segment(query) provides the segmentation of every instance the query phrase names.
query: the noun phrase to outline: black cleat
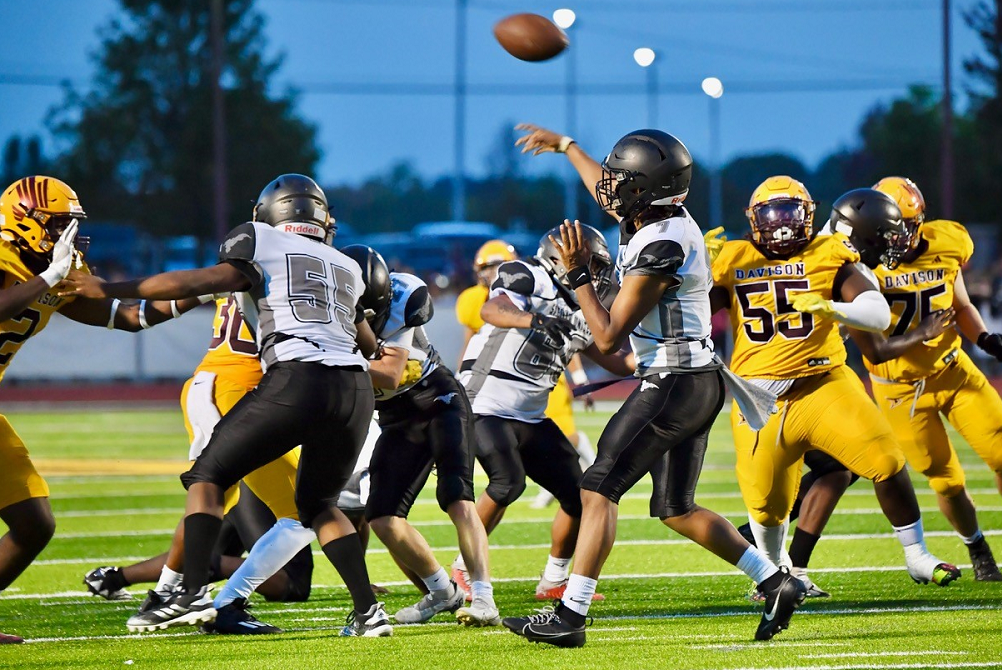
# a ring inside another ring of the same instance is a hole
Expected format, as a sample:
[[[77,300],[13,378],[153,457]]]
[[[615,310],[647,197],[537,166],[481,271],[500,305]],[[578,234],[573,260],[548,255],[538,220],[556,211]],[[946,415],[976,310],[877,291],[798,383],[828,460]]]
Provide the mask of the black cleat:
[[[352,610],[347,616],[346,623],[338,635],[344,637],[388,637],[393,635],[393,628],[385,611],[383,602],[376,602],[364,615]]]
[[[1002,574],[997,565],[989,545],[983,536],[976,543],[967,546],[969,552],[976,581],[998,582],[1002,581]]]
[[[130,600],[133,596],[124,589],[127,584],[120,568],[112,566],[102,566],[87,573],[82,581],[91,594],[113,601]]]
[[[794,611],[805,601],[807,591],[803,582],[791,575],[785,567],[778,573],[779,583],[771,589],[762,589],[765,594],[765,608],[754,638],[760,641],[769,640],[788,627]]]
[[[137,613],[128,619],[126,626],[130,632],[150,632],[180,625],[197,625],[212,621],[216,615],[208,586],[204,586],[192,593],[179,589],[166,596],[160,596],[153,591],[149,592],[149,596]]]
[[[537,613],[523,617],[507,617],[502,620],[502,624],[512,632],[532,642],[540,642],[560,647],[575,648],[584,646],[586,640],[585,625],[576,626],[562,619],[559,613],[560,605],[555,608],[547,606]]]
[[[238,598],[217,610],[215,621],[203,624],[202,632],[229,635],[249,635],[274,634],[283,632],[280,628],[260,621],[248,612],[251,606],[244,598]]]

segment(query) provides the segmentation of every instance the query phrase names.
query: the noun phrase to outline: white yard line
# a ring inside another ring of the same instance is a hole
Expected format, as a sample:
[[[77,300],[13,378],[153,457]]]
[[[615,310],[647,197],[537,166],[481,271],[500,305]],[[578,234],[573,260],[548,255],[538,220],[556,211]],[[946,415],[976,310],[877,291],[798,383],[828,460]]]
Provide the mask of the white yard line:
[[[870,657],[895,657],[926,656],[931,655],[935,656],[946,655],[967,655],[971,652],[964,651],[926,650],[924,651],[895,651],[873,652],[855,652],[831,654],[812,654],[809,656],[802,656],[802,658],[847,658]]]

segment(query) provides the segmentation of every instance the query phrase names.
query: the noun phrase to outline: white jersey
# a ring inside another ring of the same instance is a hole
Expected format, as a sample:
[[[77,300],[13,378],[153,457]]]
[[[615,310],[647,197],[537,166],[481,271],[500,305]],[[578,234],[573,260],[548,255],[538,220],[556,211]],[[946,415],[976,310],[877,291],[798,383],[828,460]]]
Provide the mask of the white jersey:
[[[408,360],[415,360],[421,363],[422,371],[421,376],[410,384],[392,390],[384,389],[375,389],[377,402],[391,398],[409,390],[442,365],[440,357],[429,341],[423,327],[433,316],[433,308],[426,283],[412,274],[391,272],[390,276],[391,284],[391,302],[387,319],[377,335],[385,347],[394,347],[408,350]]]
[[[264,369],[279,361],[314,362],[330,366],[360,366],[366,370],[369,365],[356,346],[357,301],[364,291],[360,267],[354,260],[329,246],[296,234],[280,231],[266,224],[249,222],[233,229],[220,247],[219,262],[231,262],[246,275],[253,284],[249,290],[236,296],[242,313],[249,327],[255,330]]]
[[[640,322],[629,337],[636,359],[638,376],[667,372],[681,372],[709,365],[713,359],[711,332],[709,292],[713,285],[709,256],[699,227],[683,207],[675,217],[645,225],[624,245],[620,245],[617,257],[617,273],[621,284],[624,276],[633,275],[670,277],[672,282],[657,304]]]
[[[575,353],[589,346],[594,341],[584,318],[568,291],[561,291],[543,268],[520,261],[512,261],[500,265],[497,279],[491,287],[490,298],[505,294],[518,307],[524,311],[562,318],[571,323],[572,335],[563,345],[558,345],[542,331],[527,329],[505,329],[486,324],[472,337],[464,354],[460,378],[470,398],[474,413],[537,423],[543,420],[549,394]]]

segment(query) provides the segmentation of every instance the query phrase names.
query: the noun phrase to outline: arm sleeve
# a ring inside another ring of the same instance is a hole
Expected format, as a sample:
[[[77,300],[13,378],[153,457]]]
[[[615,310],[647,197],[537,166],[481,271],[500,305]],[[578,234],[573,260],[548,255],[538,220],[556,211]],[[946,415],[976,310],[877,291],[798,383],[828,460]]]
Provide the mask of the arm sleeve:
[[[256,232],[253,223],[247,222],[233,229],[222,243],[219,250],[219,262],[229,263],[238,269],[241,273],[245,275],[254,287],[260,286],[264,279],[263,272],[255,260],[256,244]]]
[[[852,302],[832,302],[833,307],[840,313],[835,320],[857,329],[874,332],[882,332],[890,326],[891,318],[891,313],[889,305],[880,292],[875,290],[861,292]]]
[[[412,345],[414,336],[414,328],[403,328],[389,338],[383,341],[383,346],[405,349],[410,349]]]

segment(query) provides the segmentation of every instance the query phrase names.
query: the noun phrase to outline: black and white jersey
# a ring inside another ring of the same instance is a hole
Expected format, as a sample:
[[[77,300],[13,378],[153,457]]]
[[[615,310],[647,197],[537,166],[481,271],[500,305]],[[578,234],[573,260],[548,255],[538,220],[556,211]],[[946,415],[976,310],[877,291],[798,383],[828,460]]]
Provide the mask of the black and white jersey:
[[[529,329],[503,329],[486,323],[471,339],[464,355],[460,378],[468,393],[475,414],[503,417],[533,423],[542,421],[549,394],[574,354],[589,346],[593,341],[589,328],[577,305],[567,299],[568,293],[559,289],[551,277],[543,268],[519,260],[500,265],[497,279],[491,287],[490,298],[505,294],[518,307],[525,311],[563,318],[572,325],[572,337],[562,345],[557,344],[541,331]]]
[[[314,362],[330,366],[360,366],[366,370],[368,365],[356,344],[356,324],[362,315],[356,304],[364,289],[360,267],[354,260],[329,246],[296,234],[281,231],[262,223],[248,222],[233,229],[220,247],[219,262],[230,262],[243,272],[253,284],[249,290],[235,296],[247,323],[256,333],[264,369],[278,361]]]
[[[393,389],[375,389],[377,403],[408,391],[442,365],[440,357],[429,341],[423,327],[433,316],[433,308],[427,286],[422,280],[412,274],[392,272],[390,275],[392,295],[388,319],[378,335],[383,346],[400,348],[408,350],[408,360],[420,361],[422,368],[421,377],[410,384]]]
[[[710,337],[711,332],[709,292],[713,283],[709,257],[700,228],[684,208],[680,208],[676,216],[662,221],[649,223],[636,232],[626,245],[620,245],[617,261],[617,273],[621,283],[625,276],[633,275],[670,277],[671,284],[655,307],[645,315],[630,336],[630,343],[636,358],[638,376],[656,373],[684,371],[709,365],[713,358],[713,346]]]

